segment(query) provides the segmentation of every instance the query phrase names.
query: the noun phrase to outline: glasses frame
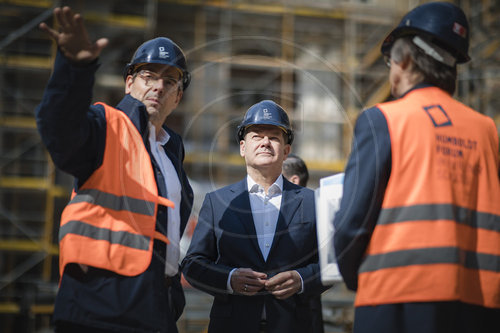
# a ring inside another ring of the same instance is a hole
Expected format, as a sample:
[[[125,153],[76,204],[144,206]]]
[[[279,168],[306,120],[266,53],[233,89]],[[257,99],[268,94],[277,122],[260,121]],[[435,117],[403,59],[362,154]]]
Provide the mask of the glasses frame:
[[[147,69],[143,69],[136,72],[135,75],[136,77],[140,77],[143,82],[144,82],[145,86],[150,87],[154,86],[157,81],[162,80],[164,89],[169,90],[175,87],[180,87],[181,79],[177,79],[171,76],[163,76]]]

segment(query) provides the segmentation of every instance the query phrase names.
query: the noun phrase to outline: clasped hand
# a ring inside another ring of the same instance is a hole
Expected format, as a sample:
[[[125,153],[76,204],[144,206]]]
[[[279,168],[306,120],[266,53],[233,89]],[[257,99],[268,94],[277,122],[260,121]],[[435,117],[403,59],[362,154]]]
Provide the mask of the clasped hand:
[[[266,273],[256,272],[249,268],[238,268],[233,273],[231,277],[231,287],[236,292],[248,296],[252,296],[265,289],[278,299],[282,300],[288,298],[301,290],[302,286],[301,277],[297,271],[288,271],[282,272],[268,279]]]

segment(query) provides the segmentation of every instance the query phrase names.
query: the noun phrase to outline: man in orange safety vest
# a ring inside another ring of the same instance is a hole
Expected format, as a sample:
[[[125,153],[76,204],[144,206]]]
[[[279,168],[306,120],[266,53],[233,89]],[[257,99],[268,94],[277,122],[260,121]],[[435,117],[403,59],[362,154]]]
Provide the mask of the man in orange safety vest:
[[[469,28],[466,16],[460,8],[448,2],[431,2],[419,6],[409,12],[383,42],[382,51],[390,68],[389,78],[392,94],[396,100],[379,104],[362,112],[356,123],[351,155],[345,170],[344,193],[340,209],[334,219],[335,230],[334,245],[340,270],[348,287],[356,291],[354,333],[419,332],[433,333],[454,332],[500,332],[500,210],[499,151],[498,133],[494,121],[453,99],[457,75],[457,64],[468,62]]]

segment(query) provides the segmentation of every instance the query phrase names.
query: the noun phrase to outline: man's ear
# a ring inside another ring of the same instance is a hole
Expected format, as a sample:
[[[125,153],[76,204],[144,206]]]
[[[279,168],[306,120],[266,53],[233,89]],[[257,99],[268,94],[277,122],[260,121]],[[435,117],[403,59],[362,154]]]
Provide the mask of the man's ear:
[[[410,65],[411,67],[413,63],[410,55],[408,54],[397,64],[404,70],[406,70],[410,68]]]
[[[178,89],[176,100],[176,104],[177,106],[180,102],[182,98],[183,94],[183,90],[181,87],[179,88]]]
[[[240,140],[240,155],[241,157],[245,157],[245,140]]]
[[[293,183],[294,184],[299,185],[300,181],[300,180],[299,176],[294,174],[294,175],[289,178],[289,181]]]
[[[290,153],[291,151],[291,146],[290,144],[286,144],[284,148],[284,156],[283,160],[285,160]]]
[[[131,90],[131,85],[133,84],[134,78],[132,75],[128,75],[125,82],[125,94],[129,94]]]

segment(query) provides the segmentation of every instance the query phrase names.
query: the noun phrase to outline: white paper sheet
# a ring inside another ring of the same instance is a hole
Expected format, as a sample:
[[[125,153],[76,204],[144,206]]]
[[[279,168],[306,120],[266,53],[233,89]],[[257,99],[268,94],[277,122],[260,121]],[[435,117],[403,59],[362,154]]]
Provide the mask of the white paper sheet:
[[[320,187],[315,190],[316,208],[317,232],[319,255],[319,259],[321,271],[321,280],[324,285],[331,285],[342,280],[336,260],[333,242],[334,229],[333,220],[335,214],[339,209],[343,191],[343,187],[344,173],[341,173],[320,179]]]

